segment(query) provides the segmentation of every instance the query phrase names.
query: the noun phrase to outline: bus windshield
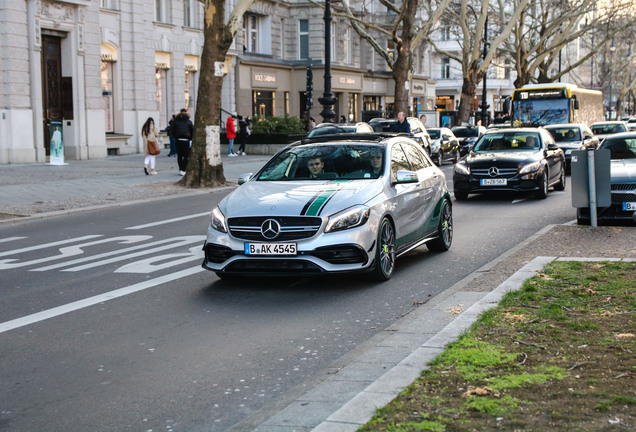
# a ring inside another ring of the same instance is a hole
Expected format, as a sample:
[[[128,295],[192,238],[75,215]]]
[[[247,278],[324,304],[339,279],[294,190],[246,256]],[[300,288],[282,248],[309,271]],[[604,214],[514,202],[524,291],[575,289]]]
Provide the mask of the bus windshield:
[[[541,126],[549,124],[569,123],[569,108],[570,103],[569,99],[563,98],[542,99],[518,100],[513,102],[513,114],[512,123],[514,127],[525,126]]]

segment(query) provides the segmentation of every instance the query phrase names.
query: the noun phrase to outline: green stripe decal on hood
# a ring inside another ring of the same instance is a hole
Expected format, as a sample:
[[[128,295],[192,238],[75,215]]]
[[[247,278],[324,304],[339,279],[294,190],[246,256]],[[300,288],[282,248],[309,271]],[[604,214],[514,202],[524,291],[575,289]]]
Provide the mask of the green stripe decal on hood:
[[[349,182],[351,180],[336,180],[325,190],[318,194],[312,197],[308,203],[304,207],[302,211],[301,215],[310,216],[319,216],[321,211],[330,199],[341,189],[344,184]]]

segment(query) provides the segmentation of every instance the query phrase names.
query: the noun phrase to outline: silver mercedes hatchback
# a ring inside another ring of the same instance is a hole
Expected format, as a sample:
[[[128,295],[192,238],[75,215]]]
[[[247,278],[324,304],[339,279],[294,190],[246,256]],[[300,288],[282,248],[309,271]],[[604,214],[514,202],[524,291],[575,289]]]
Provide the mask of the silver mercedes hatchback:
[[[287,276],[350,272],[368,273],[375,280],[387,280],[393,275],[396,257],[425,244],[432,251],[445,251],[450,248],[453,235],[452,206],[444,175],[417,143],[408,137],[383,134],[347,134],[317,137],[292,144],[279,152],[254,175],[247,175],[245,182],[222,200],[212,212],[204,249],[205,255],[203,267],[213,271],[221,278],[228,276]]]

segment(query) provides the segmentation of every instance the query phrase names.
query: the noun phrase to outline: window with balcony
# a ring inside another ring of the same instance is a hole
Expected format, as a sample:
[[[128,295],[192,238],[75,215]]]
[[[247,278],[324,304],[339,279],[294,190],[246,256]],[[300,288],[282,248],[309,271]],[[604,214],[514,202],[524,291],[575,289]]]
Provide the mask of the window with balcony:
[[[443,57],[441,60],[441,79],[450,79],[451,77],[450,62],[450,58],[448,57]]]

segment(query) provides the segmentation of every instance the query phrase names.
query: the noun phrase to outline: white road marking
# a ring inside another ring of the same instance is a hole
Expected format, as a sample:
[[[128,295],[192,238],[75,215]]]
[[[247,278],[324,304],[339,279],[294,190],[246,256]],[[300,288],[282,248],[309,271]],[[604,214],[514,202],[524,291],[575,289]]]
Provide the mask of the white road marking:
[[[0,333],[15,329],[39,322],[98,304],[121,297],[159,285],[196,274],[205,270],[201,266],[196,266],[188,269],[125,287],[102,294],[57,307],[12,320],[0,323]]]
[[[112,242],[123,244],[129,244],[148,240],[152,238],[152,236],[146,235],[137,235],[135,236],[126,236],[102,239],[79,244],[61,248],[59,248],[59,254],[28,261],[19,261],[18,259],[12,258],[0,260],[0,270],[22,267],[67,258],[85,253],[83,248],[100,244]]]
[[[49,243],[18,249],[13,250],[0,253],[0,256],[14,255],[19,253],[32,251],[34,250],[43,249],[60,245],[72,243],[85,240],[100,237],[104,237],[101,235],[89,235],[55,242]]]
[[[114,273],[130,273],[147,274],[165,269],[171,267],[179,265],[192,261],[201,261],[204,257],[204,253],[201,246],[196,246],[189,249],[189,253],[178,253],[155,256],[146,259],[133,262],[120,267]]]
[[[9,238],[0,239],[0,243],[1,243],[18,240],[28,238],[26,237],[7,237]]]
[[[191,215],[170,219],[160,221],[141,225],[130,227],[124,228],[128,230],[133,230],[142,229],[155,226],[166,224],[194,218],[205,216],[210,216],[211,212],[202,213]]]
[[[526,201],[528,199],[524,198],[520,198],[522,199],[516,199],[512,201],[512,205],[513,204]]]
[[[161,240],[154,242],[135,246],[123,249],[111,251],[96,255],[84,257],[69,261],[29,270],[31,271],[46,271],[58,268],[67,267],[77,264],[98,260],[103,258],[143,249],[139,252],[99,261],[95,263],[88,264],[64,270],[65,271],[77,271],[139,256],[176,247],[183,246],[196,242],[202,242],[205,236],[184,236]],[[164,245],[159,247],[153,246]]]

